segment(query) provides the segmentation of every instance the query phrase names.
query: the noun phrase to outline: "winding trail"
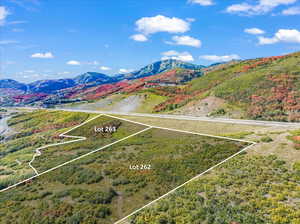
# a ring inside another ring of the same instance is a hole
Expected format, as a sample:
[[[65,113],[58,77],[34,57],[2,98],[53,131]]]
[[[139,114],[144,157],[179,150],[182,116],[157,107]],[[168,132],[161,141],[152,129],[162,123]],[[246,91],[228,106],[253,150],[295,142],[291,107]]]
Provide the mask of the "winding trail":
[[[7,123],[7,121],[12,117],[10,116],[5,116],[1,119],[0,120],[0,135],[4,135],[6,133],[10,131],[10,129]]]
[[[51,144],[40,147],[36,149],[35,148],[35,153],[32,158],[30,162],[28,164],[34,171],[37,175],[39,174],[37,170],[32,164],[35,160],[37,156],[38,157],[42,155],[42,153],[40,150],[50,147],[55,146],[61,145],[68,144],[80,141],[83,141],[87,139],[86,137],[79,136],[65,135],[68,133],[75,129],[76,129],[90,122],[95,119],[96,119],[103,115],[98,115],[84,122],[79,125],[74,127],[67,131],[59,135],[59,137],[68,138],[72,138],[76,140],[72,140],[60,143]]]
[[[45,174],[71,163],[104,149],[123,141],[138,135],[151,129],[156,128],[184,133],[195,134],[195,135],[211,137],[249,143],[249,145],[238,152],[218,163],[208,169],[182,184],[173,189],[165,194],[134,211],[128,215],[122,218],[122,206],[124,198],[119,191],[118,198],[119,205],[117,211],[120,217],[120,219],[113,224],[121,224],[131,216],[148,207],[171,194],[175,191],[198,178],[217,167],[231,159],[247,150],[256,144],[256,142],[238,139],[235,139],[221,136],[217,136],[199,133],[167,128],[162,127],[154,126],[133,121],[123,118],[116,117],[112,115],[102,113],[86,121],[79,125],[74,127],[58,136],[62,137],[75,139],[65,142],[47,145],[36,149],[31,161],[30,160],[29,165],[33,170],[37,174],[33,176],[22,181],[12,185],[4,189],[0,190],[0,193],[6,191],[31,180]],[[134,123],[139,124],[146,126],[147,127],[142,130],[99,148],[66,162],[47,170],[40,173],[32,165],[36,158],[37,157],[42,155],[41,150],[48,147],[67,144],[74,142],[87,140],[87,138],[82,136],[78,136],[68,135],[69,132],[101,116],[106,116]],[[139,116],[148,116],[148,114],[143,114]],[[178,119],[177,116],[172,119]],[[276,125],[281,125],[280,123]]]

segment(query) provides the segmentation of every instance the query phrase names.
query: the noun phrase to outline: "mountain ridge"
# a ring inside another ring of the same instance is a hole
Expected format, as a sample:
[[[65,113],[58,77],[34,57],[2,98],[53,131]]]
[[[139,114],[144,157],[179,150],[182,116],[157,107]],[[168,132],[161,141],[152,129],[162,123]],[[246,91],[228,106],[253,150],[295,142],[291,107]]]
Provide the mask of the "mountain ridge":
[[[146,102],[145,106],[141,105],[147,112],[180,114],[196,116],[213,116],[246,119],[283,121],[300,121],[300,52],[287,55],[259,58],[216,64],[209,67],[201,68],[196,65],[195,69],[177,68],[166,70],[158,74],[150,75],[154,72],[163,70],[169,66],[174,66],[170,61],[168,66],[153,63],[137,71],[121,76],[115,77],[113,82],[99,85],[94,82],[75,86],[60,90],[53,94],[14,94],[10,92],[4,97],[0,90],[0,104],[9,106],[28,105],[46,107],[54,107],[65,103],[72,107],[78,105],[100,102],[101,108],[108,103],[112,105],[123,101],[127,104],[132,102],[125,99],[133,96],[138,96],[141,102]],[[144,77],[144,73],[150,76]]]
[[[134,79],[141,78],[145,77],[164,72],[165,71],[175,68],[192,69],[196,70],[197,69],[201,69],[205,67],[205,66],[200,65],[196,65],[191,63],[184,62],[179,60],[171,59],[166,59],[168,60],[163,60],[152,63],[134,72],[129,73],[124,76],[129,79]]]
[[[177,60],[169,59],[155,62],[148,65],[134,72],[123,74],[119,74],[111,76],[102,73],[94,72],[88,72],[78,75],[73,78],[50,79],[44,80],[38,80],[34,82],[27,84],[22,83],[12,79],[6,79],[0,80],[0,88],[7,88],[20,90],[24,91],[28,93],[45,93],[50,94],[60,90],[65,89],[79,85],[86,85],[89,87],[121,81],[125,79],[131,80],[151,76],[172,69],[176,68],[195,69],[200,69],[204,67],[204,66],[192,64]]]

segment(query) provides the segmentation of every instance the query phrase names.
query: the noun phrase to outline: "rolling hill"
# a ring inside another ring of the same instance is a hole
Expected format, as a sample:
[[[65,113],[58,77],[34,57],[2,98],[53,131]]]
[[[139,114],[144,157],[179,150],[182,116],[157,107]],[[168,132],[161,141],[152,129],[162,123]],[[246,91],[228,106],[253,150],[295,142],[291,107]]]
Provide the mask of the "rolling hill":
[[[204,101],[208,99],[219,99],[220,105],[214,108],[209,113],[213,115],[232,115],[239,110],[238,118],[245,118],[284,121],[300,121],[300,52],[297,53],[275,57],[261,58],[239,62],[220,65],[213,69],[206,72],[199,78],[193,80],[184,88],[184,93],[191,96],[188,102],[183,102],[184,106],[180,109],[181,113],[186,113],[188,110],[193,111],[193,114],[197,114],[197,107]],[[209,100],[205,103],[210,104]]]
[[[94,101],[101,98],[120,93],[125,96],[144,94],[149,95],[164,96],[165,100],[153,106],[150,112],[159,113],[172,113],[199,116],[229,117],[233,118],[284,121],[300,121],[300,52],[296,52],[288,55],[229,62],[224,64],[217,64],[198,70],[179,69],[169,70],[165,72],[145,78],[137,79],[131,82],[126,82],[116,83],[120,86],[102,86],[82,92],[79,96],[84,99]],[[187,79],[183,78],[187,74],[192,74],[195,73]],[[181,77],[176,82],[176,78]]]
[[[300,52],[287,55],[228,62],[229,63],[216,64],[206,67],[173,60],[167,60],[153,63],[135,72],[110,77],[99,73],[86,73],[73,79],[65,85],[50,91],[33,91],[37,96],[33,97],[31,93],[16,96],[2,97],[2,102],[14,101],[13,105],[35,105],[49,107],[67,103],[81,102],[81,104],[94,103],[106,98],[113,104],[125,99],[126,104],[130,103],[129,97],[138,96],[143,98],[140,107],[147,101],[147,112],[160,113],[169,113],[199,116],[215,116],[248,119],[283,121],[300,121]],[[161,97],[159,101],[149,102],[157,97]],[[59,81],[55,79],[54,83]],[[68,105],[72,107],[73,103]]]

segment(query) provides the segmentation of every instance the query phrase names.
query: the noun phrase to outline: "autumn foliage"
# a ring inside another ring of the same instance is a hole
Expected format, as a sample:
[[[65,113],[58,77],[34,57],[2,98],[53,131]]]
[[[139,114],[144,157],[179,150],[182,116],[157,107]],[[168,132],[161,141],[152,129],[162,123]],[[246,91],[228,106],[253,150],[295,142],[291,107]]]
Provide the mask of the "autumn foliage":
[[[256,94],[251,96],[251,103],[248,112],[251,117],[256,118],[275,120],[286,121],[300,121],[300,95],[295,84],[297,77],[292,75],[284,74],[274,76],[272,75],[268,77],[268,81],[274,86],[269,90],[265,90],[261,91],[261,95]]]

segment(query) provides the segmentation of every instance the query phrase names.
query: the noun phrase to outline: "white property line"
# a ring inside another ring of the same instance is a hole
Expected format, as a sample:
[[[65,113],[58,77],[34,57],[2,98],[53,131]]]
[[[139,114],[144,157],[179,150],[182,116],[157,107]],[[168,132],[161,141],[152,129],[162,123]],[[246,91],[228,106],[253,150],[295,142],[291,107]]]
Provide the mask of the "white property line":
[[[197,179],[203,175],[217,167],[245,151],[256,144],[258,144],[256,142],[239,139],[229,138],[227,137],[204,134],[194,132],[175,129],[156,126],[150,126],[150,125],[137,122],[135,122],[135,123],[149,126],[153,128],[161,129],[166,130],[190,134],[202,136],[222,139],[248,143],[252,144],[248,146],[236,153],[217,164],[213,166],[189,180],[175,188],[165,194],[154,200],[142,207],[136,210],[130,214],[114,223],[114,224],[118,224],[124,221],[130,217],[131,216],[137,213],[145,208],[166,197],[180,188],[193,181]],[[105,116],[106,116],[126,121],[130,122],[134,122],[132,121],[127,119],[114,116],[113,115],[105,114]]]
[[[175,129],[156,126],[151,126],[147,124],[143,124],[151,127],[154,128],[178,132],[190,134],[202,136],[222,139],[248,143],[252,144],[248,146],[236,153],[217,164],[211,167],[205,171],[196,176],[182,184],[170,191],[140,208],[136,210],[130,214],[114,223],[114,224],[118,224],[124,221],[130,217],[131,216],[137,213],[147,207],[148,207],[161,199],[165,198],[165,197],[174,192],[180,188],[191,182],[217,167],[245,151],[256,144],[258,144],[256,142],[239,139],[229,138],[227,137],[204,134],[194,132]],[[126,121],[130,122],[134,122],[132,121],[127,119],[114,116],[113,115],[105,114],[105,116],[106,116]],[[143,123],[136,122],[136,123],[141,124]]]
[[[153,204],[158,201],[164,198],[170,194],[181,188],[191,182],[197,179],[203,175],[207,173],[217,167],[231,159],[236,156],[245,151],[257,143],[253,143],[252,145],[246,147],[240,151],[234,154],[226,159],[215,165],[205,171],[201,173],[184,183],[178,186],[172,190],[163,195],[147,204],[140,208],[136,210],[130,214],[123,218],[115,222],[114,224],[118,224],[124,221],[130,217],[131,216],[137,213]]]
[[[39,173],[34,176],[17,183],[8,187],[4,189],[0,190],[0,193],[15,187],[19,185],[27,182],[35,178],[52,171],[57,169],[68,164],[83,158],[92,154],[99,151],[109,147],[120,142],[135,136],[152,128],[153,127],[147,127],[147,128],[128,136],[118,140],[114,142],[97,149],[82,155],[69,161],[68,161],[57,166],[40,173]]]
[[[255,120],[238,119],[228,118],[215,118],[203,116],[180,115],[172,114],[161,114],[151,113],[153,114],[145,113],[122,112],[114,111],[104,111],[94,110],[82,109],[62,108],[58,108],[60,107],[49,109],[33,107],[19,107],[17,108],[28,110],[42,110],[57,111],[80,112],[86,113],[107,114],[111,114],[127,116],[149,117],[154,118],[170,119],[181,120],[195,121],[208,122],[227,123],[232,124],[246,125],[255,126],[278,127],[300,127],[300,122],[284,122],[277,121]]]
[[[178,132],[192,134],[201,136],[217,138],[248,143],[252,144],[248,146],[236,153],[217,164],[182,184],[163,195],[140,208],[123,218],[114,223],[119,224],[131,216],[137,213],[143,209],[151,205],[159,200],[164,198],[175,191],[198,178],[217,167],[243,152],[257,143],[256,142],[244,140],[212,135],[180,130],[150,125],[138,122],[132,121],[127,119],[114,116],[106,114],[101,114],[75,127],[74,127],[58,136],[73,138],[78,138],[78,139],[66,142],[49,145],[36,149],[36,153],[32,161],[33,161],[35,157],[40,155],[40,151],[38,150],[48,147],[52,146],[65,144],[78,141],[86,140],[85,137],[65,135],[69,132],[101,116],[105,116],[137,124],[148,127],[138,132],[126,137],[109,144],[100,148],[87,153],[57,166],[45,171],[40,173],[36,172],[36,175],[4,189],[0,190],[0,192],[3,192],[19,185],[27,182],[35,178],[52,171],[57,169],[63,166],[83,158],[94,153],[109,147],[120,142],[137,135],[141,133],[149,130],[153,128],[161,129]],[[31,166],[35,171],[35,168]]]
[[[197,135],[201,136],[210,137],[216,138],[229,140],[243,142],[247,143],[256,144],[256,142],[245,140],[232,138],[221,136],[212,135],[208,134],[204,134],[195,132],[188,131],[175,129],[163,127],[150,125],[148,124],[132,121],[124,118],[122,118],[115,116],[107,114],[103,114],[106,116],[117,119],[142,125],[154,128],[166,130],[177,132],[185,133],[190,134]]]
[[[37,176],[39,174],[36,168],[32,166],[32,164],[34,161],[36,157],[41,156],[41,154],[42,154],[40,150],[50,147],[67,144],[75,142],[82,141],[86,140],[86,137],[78,136],[65,135],[68,133],[75,129],[76,129],[84,125],[101,116],[103,115],[98,115],[92,118],[87,120],[79,125],[76,126],[59,135],[59,137],[71,138],[75,138],[77,140],[73,140],[60,143],[56,143],[43,146],[36,149],[31,161],[28,164],[34,171]]]
[[[170,119],[181,120],[197,121],[208,122],[229,123],[229,124],[252,125],[256,126],[285,127],[299,127],[300,123],[298,122],[281,122],[275,121],[253,120],[238,119],[226,118],[216,118],[192,116],[183,115],[165,114],[157,114],[151,113],[153,114],[143,113],[122,112],[114,111],[104,111],[90,110],[86,110],[62,108],[56,108],[54,109],[48,109],[46,110],[57,111],[62,111],[77,112],[90,113],[107,114],[111,114],[127,116],[149,117],[156,118]],[[41,108],[28,108],[31,109],[43,109]]]

